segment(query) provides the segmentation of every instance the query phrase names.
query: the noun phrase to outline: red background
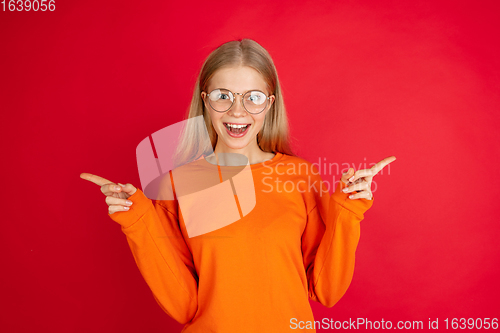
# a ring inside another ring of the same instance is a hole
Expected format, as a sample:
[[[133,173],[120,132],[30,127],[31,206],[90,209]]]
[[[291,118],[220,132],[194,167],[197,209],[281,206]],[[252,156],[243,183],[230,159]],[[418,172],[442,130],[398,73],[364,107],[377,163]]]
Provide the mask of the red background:
[[[291,126],[295,152],[312,162],[326,159],[328,163],[370,164],[395,154],[390,170],[376,177],[375,204],[364,216],[354,278],[346,295],[331,309],[312,302],[315,318],[386,320],[439,320],[441,329],[445,318],[500,318],[499,205],[499,108],[500,104],[499,9],[498,1],[331,1],[217,2],[57,1],[55,12],[0,12],[0,107],[2,111],[2,228],[0,239],[2,254],[0,330],[6,332],[177,332],[182,328],[159,308],[137,268],[120,227],[107,217],[107,206],[98,186],[78,178],[81,172],[90,172],[117,182],[129,182],[140,187],[135,156],[136,145],[151,133],[182,120],[191,98],[195,79],[205,57],[221,43],[238,38],[253,38],[270,52],[278,69]]]

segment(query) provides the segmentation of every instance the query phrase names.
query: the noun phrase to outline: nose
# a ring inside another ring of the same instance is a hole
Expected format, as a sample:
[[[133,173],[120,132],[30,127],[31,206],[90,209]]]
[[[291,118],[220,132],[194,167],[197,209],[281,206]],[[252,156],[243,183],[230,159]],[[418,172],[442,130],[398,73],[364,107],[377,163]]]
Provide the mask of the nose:
[[[235,100],[233,104],[227,113],[235,117],[242,117],[246,116],[246,111],[243,106],[243,97],[240,93],[236,93]]]

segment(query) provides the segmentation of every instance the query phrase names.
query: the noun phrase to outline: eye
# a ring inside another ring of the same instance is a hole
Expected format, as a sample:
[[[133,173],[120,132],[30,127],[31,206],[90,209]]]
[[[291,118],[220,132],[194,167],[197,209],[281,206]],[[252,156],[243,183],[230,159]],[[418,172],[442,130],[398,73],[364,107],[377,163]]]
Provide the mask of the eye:
[[[215,102],[224,101],[232,101],[232,98],[229,91],[225,90],[218,89],[214,89],[209,95],[210,100]]]
[[[265,102],[266,98],[266,97],[262,92],[258,91],[251,91],[247,99],[253,103],[257,105],[263,104]]]

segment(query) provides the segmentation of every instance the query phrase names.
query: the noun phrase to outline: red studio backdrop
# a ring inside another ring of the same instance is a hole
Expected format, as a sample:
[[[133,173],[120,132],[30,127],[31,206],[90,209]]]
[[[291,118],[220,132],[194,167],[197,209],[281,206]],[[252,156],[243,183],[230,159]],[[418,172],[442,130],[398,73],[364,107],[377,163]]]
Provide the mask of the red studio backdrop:
[[[293,148],[298,155],[318,165],[330,162],[363,170],[390,155],[398,157],[371,184],[375,202],[363,219],[353,281],[343,298],[331,309],[311,301],[315,319],[386,321],[422,321],[425,328],[438,319],[438,330],[452,329],[452,319],[473,318],[476,324],[500,317],[499,176],[500,78],[499,1],[244,1],[230,3],[171,1],[56,1],[54,11],[10,10],[6,0],[0,13],[0,105],[2,117],[2,231],[0,235],[2,254],[0,332],[179,332],[182,327],[159,308],[136,265],[120,226],[107,216],[107,207],[99,187],[78,177],[84,171],[118,182],[140,186],[135,151],[138,143],[152,133],[184,119],[198,73],[206,56],[221,43],[240,38],[253,38],[270,52],[277,68],[290,122]],[[339,179],[340,173],[322,168],[323,179]]]

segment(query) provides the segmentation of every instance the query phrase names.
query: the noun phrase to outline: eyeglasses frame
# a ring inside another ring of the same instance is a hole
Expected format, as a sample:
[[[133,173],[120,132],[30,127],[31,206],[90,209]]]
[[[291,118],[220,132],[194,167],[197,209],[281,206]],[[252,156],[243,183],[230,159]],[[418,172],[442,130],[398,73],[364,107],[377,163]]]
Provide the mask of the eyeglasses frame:
[[[268,106],[268,102],[271,98],[263,92],[259,90],[254,89],[246,92],[244,94],[240,93],[236,93],[226,88],[214,88],[210,93],[205,92],[207,97],[209,97],[212,92],[216,90],[226,90],[230,92],[233,96],[234,98],[231,105],[228,109],[224,111],[220,111],[216,110],[215,109],[211,104],[209,98],[208,103],[212,109],[216,112],[223,113],[228,112],[233,106],[236,100],[235,94],[236,95],[240,95],[242,96],[241,101],[243,107],[246,112],[250,114],[255,115],[262,113]],[[257,113],[253,113],[247,110],[244,104],[244,99],[243,97],[248,93],[253,91],[257,91],[263,93],[266,97],[266,105],[263,109],[263,110]]]

